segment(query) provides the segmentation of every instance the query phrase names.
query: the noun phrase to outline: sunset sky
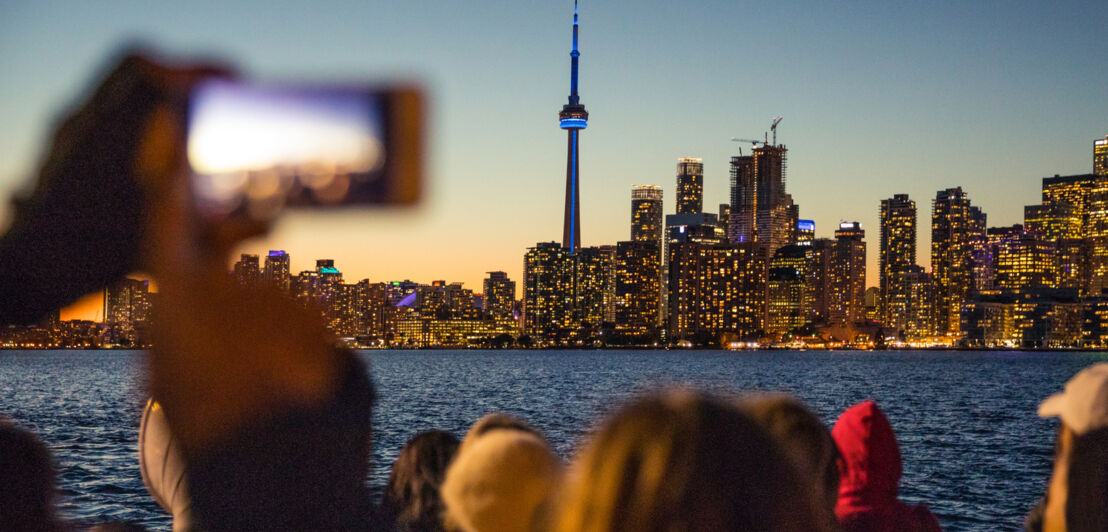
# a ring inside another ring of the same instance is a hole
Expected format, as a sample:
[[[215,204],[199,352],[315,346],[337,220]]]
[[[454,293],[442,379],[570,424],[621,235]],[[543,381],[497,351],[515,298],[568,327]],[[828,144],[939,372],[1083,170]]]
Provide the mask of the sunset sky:
[[[818,236],[830,236],[840,221],[860,221],[867,234],[870,285],[877,284],[878,202],[896,193],[908,193],[920,207],[918,262],[929,263],[930,201],[937,190],[960,185],[987,214],[990,227],[1021,222],[1023,205],[1037,203],[1042,176],[1091,172],[1093,139],[1108,135],[1108,11],[1102,2],[750,2],[718,0],[690,2],[584,0],[581,5],[581,98],[591,115],[581,139],[582,244],[611,244],[629,237],[630,189],[633,184],[659,184],[665,188],[665,212],[672,213],[676,159],[691,156],[704,158],[706,211],[729,200],[728,160],[742,146],[729,138],[760,138],[774,116],[783,115],[777,139],[789,147],[788,186],[804,218],[816,220]],[[3,2],[0,14],[0,196],[10,196],[32,176],[53,123],[95,78],[112,52],[125,43],[142,41],[173,55],[205,54],[234,62],[249,79],[319,81],[421,80],[431,96],[427,194],[419,208],[288,215],[266,240],[248,243],[244,249],[261,254],[270,248],[290,251],[294,271],[312,268],[315,258],[332,258],[348,280],[461,281],[478,292],[486,271],[503,270],[519,283],[526,247],[561,238],[566,142],[555,115],[567,97],[572,1],[507,1],[470,2],[417,0],[401,2]]]

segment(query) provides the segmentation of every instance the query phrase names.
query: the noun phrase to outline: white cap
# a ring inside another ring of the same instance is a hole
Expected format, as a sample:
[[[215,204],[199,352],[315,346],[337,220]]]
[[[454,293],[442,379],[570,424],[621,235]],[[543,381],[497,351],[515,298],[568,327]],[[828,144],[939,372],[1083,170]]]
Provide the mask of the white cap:
[[[1066,383],[1064,391],[1049,397],[1040,404],[1038,411],[1039,417],[1059,417],[1063,423],[1078,435],[1082,435],[1093,430],[1108,426],[1108,363],[1098,363],[1080,371]]]
[[[149,493],[162,508],[173,515],[173,531],[189,530],[192,524],[191,513],[191,504],[187,493],[187,480],[185,474],[185,464],[177,441],[170,431],[163,409],[155,400],[149,399],[144,410],[139,430],[139,463],[142,479]]]

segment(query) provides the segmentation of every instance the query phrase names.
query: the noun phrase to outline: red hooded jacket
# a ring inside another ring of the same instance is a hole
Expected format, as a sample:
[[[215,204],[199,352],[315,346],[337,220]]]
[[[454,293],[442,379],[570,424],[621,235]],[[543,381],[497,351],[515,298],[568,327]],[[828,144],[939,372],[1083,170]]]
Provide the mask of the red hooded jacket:
[[[902,469],[901,456],[891,425],[874,401],[867,400],[848,409],[838,419],[832,431],[832,435],[841,453],[839,464],[840,480],[839,496],[835,512],[844,530],[848,532],[916,532],[935,532],[942,531],[937,521],[925,505],[913,506],[900,502],[897,498]]]

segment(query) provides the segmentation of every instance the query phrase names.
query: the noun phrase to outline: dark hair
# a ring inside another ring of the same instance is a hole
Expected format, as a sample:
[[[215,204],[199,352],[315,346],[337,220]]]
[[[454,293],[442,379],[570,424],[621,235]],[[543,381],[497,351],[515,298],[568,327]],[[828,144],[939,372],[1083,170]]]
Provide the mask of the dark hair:
[[[0,530],[54,531],[61,528],[56,516],[54,504],[55,486],[55,474],[50,453],[44,444],[32,433],[4,420],[0,420]]]
[[[1103,427],[1073,438],[1069,464],[1065,512],[1067,529],[1071,532],[1100,531],[1108,530],[1108,427]]]
[[[730,530],[816,531],[833,529],[834,522],[813,498],[813,488],[801,481],[791,461],[767,432],[732,403],[702,393],[679,390],[640,399],[623,408],[600,428],[577,461],[577,472],[566,487],[556,532],[589,532],[667,530],[705,531]]]
[[[441,518],[444,507],[440,494],[440,490],[446,471],[460,444],[459,439],[450,433],[440,430],[432,430],[418,434],[407,442],[394,463],[383,497],[382,510],[386,517],[397,525],[397,530],[415,532],[435,532],[443,530]]]
[[[814,486],[821,491],[828,511],[833,512],[837,502],[840,481],[837,463],[840,453],[831,433],[818,417],[795,398],[786,395],[776,394],[747,398],[740,404],[741,408],[772,435],[795,462],[800,473],[814,482]]]

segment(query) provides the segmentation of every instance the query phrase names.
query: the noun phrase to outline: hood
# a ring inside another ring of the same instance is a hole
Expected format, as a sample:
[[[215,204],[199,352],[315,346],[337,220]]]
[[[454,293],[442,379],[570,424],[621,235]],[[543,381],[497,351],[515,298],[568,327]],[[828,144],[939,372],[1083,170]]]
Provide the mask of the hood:
[[[901,455],[890,423],[874,401],[868,400],[849,408],[839,417],[832,431],[832,435],[842,455],[839,465],[840,477],[839,506],[878,505],[895,503],[902,471]]]

